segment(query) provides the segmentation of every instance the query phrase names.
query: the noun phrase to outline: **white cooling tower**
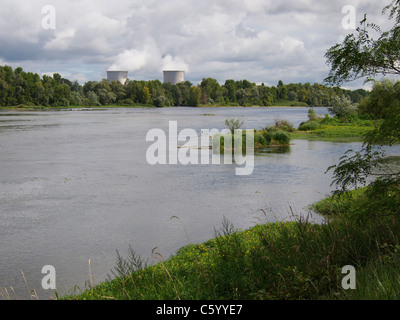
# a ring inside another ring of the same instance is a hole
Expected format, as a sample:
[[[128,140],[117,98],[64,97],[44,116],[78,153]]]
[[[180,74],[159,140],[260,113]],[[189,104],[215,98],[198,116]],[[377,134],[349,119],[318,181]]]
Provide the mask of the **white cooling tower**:
[[[118,81],[122,84],[124,85],[127,79],[128,75],[128,71],[107,71],[107,77],[108,81],[112,82],[113,81]]]
[[[185,71],[164,71],[164,83],[170,83],[173,85],[180,83],[185,81]]]

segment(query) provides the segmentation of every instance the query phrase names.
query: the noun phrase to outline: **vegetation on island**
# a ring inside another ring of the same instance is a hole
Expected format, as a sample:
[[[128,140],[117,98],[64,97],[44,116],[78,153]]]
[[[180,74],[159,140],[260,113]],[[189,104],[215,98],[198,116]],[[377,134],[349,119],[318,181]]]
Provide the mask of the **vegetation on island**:
[[[260,224],[248,230],[237,230],[226,221],[213,239],[201,244],[191,244],[179,250],[176,255],[165,260],[159,252],[152,252],[158,263],[149,267],[131,251],[126,259],[119,255],[113,278],[78,294],[64,297],[68,299],[158,299],[164,300],[181,299],[281,299],[325,299],[396,300],[400,298],[400,166],[398,157],[387,157],[382,147],[389,148],[400,141],[400,82],[386,80],[382,82],[376,82],[370,95],[358,105],[357,110],[352,107],[346,110],[359,113],[340,115],[340,108],[334,112],[345,118],[321,119],[314,118],[311,110],[307,131],[315,131],[333,123],[342,128],[344,123],[371,123],[370,128],[363,137],[363,147],[359,150],[350,150],[341,158],[339,163],[327,169],[334,174],[332,184],[336,189],[330,197],[314,205],[313,209],[326,216],[326,224],[313,224],[305,217],[298,217],[295,221]],[[365,19],[355,35],[348,36],[344,41],[328,50],[327,58],[332,68],[328,80],[333,82],[353,80],[361,76],[372,76],[396,72],[399,60],[400,0],[394,0],[384,10],[395,25],[385,33],[375,24],[367,24]],[[344,266],[353,266],[356,271],[356,286],[350,289],[344,286]],[[378,31],[380,35],[376,41],[370,33]]]
[[[247,149],[252,149],[256,150],[268,147],[287,146],[290,144],[291,137],[289,132],[295,131],[293,125],[289,122],[285,120],[276,120],[274,125],[266,127],[260,130],[252,129],[250,131],[253,136],[249,137],[253,142],[252,148],[247,145],[247,134],[249,133],[249,129],[244,130],[244,120],[231,118],[225,119],[225,126],[230,133],[221,133],[213,136],[213,149],[220,153],[224,154],[227,150],[231,151],[240,146],[242,152],[246,152]]]

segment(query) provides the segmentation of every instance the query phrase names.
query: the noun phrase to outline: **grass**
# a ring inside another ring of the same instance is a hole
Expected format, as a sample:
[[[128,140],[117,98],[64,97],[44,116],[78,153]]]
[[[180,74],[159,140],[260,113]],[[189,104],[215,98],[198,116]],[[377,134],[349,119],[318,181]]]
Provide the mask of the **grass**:
[[[355,117],[347,119],[340,119],[336,117],[330,117],[327,115],[323,118],[318,118],[310,120],[301,124],[297,130],[291,133],[293,138],[302,139],[328,140],[333,141],[362,141],[364,136],[369,132],[375,128],[376,123],[372,120]]]
[[[247,300],[299,300],[394,299],[399,299],[400,246],[399,242],[400,228],[400,219],[396,217],[387,217],[379,219],[353,219],[345,213],[362,193],[360,190],[340,203],[329,203],[333,198],[322,201],[320,208],[330,215],[329,224],[314,224],[302,218],[295,221],[260,224],[246,230],[237,230],[228,222],[224,222],[221,230],[216,231],[214,238],[200,244],[190,244],[182,248],[174,255],[165,260],[155,249],[152,254],[158,263],[146,267],[132,251],[127,259],[118,256],[115,277],[88,290],[64,297],[63,299],[90,300],[124,299],[145,300],[228,300],[232,299]],[[357,290],[344,290],[341,283],[344,276],[341,271],[345,265],[353,265],[357,271]]]
[[[344,213],[350,213],[353,208],[359,208],[364,200],[363,196],[366,190],[366,186],[346,193],[341,196],[332,196],[324,199],[312,205],[311,209],[326,217],[334,217]]]
[[[257,150],[273,146],[289,146],[291,137],[289,133],[282,130],[276,129],[278,130],[254,130],[254,149]],[[213,138],[213,148],[218,150],[218,141],[219,143],[219,148],[221,153],[223,153],[227,150],[233,150],[237,145],[240,141],[240,133],[230,134],[231,135],[221,134],[215,135]],[[241,140],[242,150],[245,151],[246,149],[246,131],[243,130]],[[231,144],[229,147],[225,144],[229,137]]]

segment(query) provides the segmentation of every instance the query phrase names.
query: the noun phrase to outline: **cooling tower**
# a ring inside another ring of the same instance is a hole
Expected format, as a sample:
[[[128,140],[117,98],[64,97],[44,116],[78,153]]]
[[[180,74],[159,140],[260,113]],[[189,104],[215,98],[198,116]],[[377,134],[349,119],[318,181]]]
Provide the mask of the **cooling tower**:
[[[128,75],[128,71],[107,71],[107,77],[108,81],[112,82],[113,81],[118,81],[122,84],[124,85],[127,79]]]
[[[164,83],[170,83],[173,85],[177,84],[178,83],[183,82],[185,81],[184,76],[185,78],[185,71],[164,71]]]

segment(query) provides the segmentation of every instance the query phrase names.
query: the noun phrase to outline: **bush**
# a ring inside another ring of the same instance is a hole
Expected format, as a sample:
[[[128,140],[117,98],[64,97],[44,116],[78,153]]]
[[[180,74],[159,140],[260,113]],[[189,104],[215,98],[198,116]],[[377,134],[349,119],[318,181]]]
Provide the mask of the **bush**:
[[[321,123],[318,121],[307,121],[309,122],[305,122],[301,124],[300,123],[299,130],[302,131],[312,131],[320,128],[321,127]]]
[[[290,138],[291,140],[290,133],[279,130],[272,131],[270,130],[268,131],[254,131],[254,148],[258,149],[273,145],[286,145],[290,144]],[[238,133],[234,134],[236,135],[231,135],[231,146],[226,145],[226,137],[230,135],[215,135],[213,138],[213,148],[217,150],[218,144],[218,139],[220,142],[220,152],[224,153],[225,148],[233,149],[235,145],[235,141],[238,137]],[[242,150],[245,151],[246,149],[246,131],[242,131]]]
[[[290,135],[286,132],[278,130],[279,131],[274,132],[273,135],[273,139],[276,143],[284,145],[287,144],[289,144],[290,140]]]
[[[259,132],[256,132],[254,138],[254,144],[255,148],[260,148],[264,146],[265,146],[271,142],[272,141],[267,141],[267,140],[264,135]]]
[[[343,117],[347,117],[355,115],[358,113],[358,109],[356,105],[352,104],[352,102],[346,97],[341,97],[335,96],[332,100],[332,107],[329,108],[329,111],[334,115],[340,118]]]
[[[314,109],[312,108],[310,108],[308,112],[308,115],[309,121],[315,121],[319,119],[319,118]]]
[[[225,125],[231,132],[233,134],[235,130],[242,129],[244,124],[244,120],[237,119],[231,118],[229,118],[225,120]]]
[[[285,145],[290,143],[290,137],[289,133],[279,130],[277,131],[263,131],[263,135],[266,141],[266,144],[272,145],[275,144],[280,144]]]
[[[289,132],[294,132],[295,130],[295,128],[292,123],[287,120],[283,120],[275,119],[274,123],[272,126],[268,126],[261,130],[270,131],[279,130]]]

